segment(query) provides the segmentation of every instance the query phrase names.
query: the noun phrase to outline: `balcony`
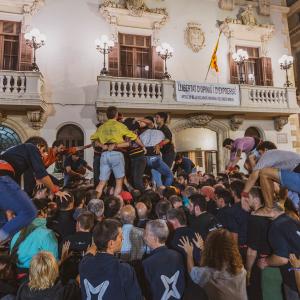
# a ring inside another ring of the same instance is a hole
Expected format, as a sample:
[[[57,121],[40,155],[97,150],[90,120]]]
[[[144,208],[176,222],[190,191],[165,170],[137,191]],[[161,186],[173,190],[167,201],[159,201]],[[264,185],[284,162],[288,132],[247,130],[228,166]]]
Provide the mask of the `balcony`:
[[[14,111],[40,111],[45,112],[47,105],[43,98],[43,89],[44,81],[41,73],[37,72],[24,71],[10,71],[0,70],[0,110],[5,112]]]
[[[228,103],[223,103],[211,105],[205,105],[195,102],[181,101],[177,101],[176,94],[176,86],[175,81],[169,80],[161,80],[126,78],[112,77],[109,76],[105,77],[98,77],[98,92],[96,104],[97,111],[102,111],[110,105],[114,105],[126,112],[130,114],[135,114],[139,111],[151,113],[160,110],[165,110],[171,112],[178,116],[189,113],[208,113],[219,116],[238,114],[246,114],[253,117],[260,115],[267,117],[288,116],[292,114],[300,112],[296,96],[296,91],[293,87],[288,89],[275,87],[245,85],[235,86],[239,91],[239,97],[238,104],[232,105],[228,105]]]

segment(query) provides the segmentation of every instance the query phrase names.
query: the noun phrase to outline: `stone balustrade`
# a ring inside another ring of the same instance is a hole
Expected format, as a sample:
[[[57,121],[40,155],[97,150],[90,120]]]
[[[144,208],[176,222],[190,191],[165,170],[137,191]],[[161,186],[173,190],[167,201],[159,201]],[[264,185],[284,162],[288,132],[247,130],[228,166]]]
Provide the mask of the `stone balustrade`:
[[[296,92],[295,88],[284,88],[264,86],[240,85],[240,106],[218,105],[202,105],[195,102],[180,102],[176,100],[176,96],[175,81],[167,80],[140,79],[104,76],[98,76],[98,93],[96,103],[97,109],[101,110],[110,105],[116,105],[120,108],[134,108],[146,110],[160,110],[165,109],[169,111],[174,110],[191,111],[222,112],[227,114],[234,113],[251,113],[286,114],[299,113],[300,111],[297,103]]]
[[[37,72],[25,71],[12,71],[0,70],[0,108],[5,105],[5,109],[10,109],[11,107],[15,109],[29,108],[34,109],[45,111],[46,107],[46,104],[43,98],[43,91],[44,81],[41,73]]]

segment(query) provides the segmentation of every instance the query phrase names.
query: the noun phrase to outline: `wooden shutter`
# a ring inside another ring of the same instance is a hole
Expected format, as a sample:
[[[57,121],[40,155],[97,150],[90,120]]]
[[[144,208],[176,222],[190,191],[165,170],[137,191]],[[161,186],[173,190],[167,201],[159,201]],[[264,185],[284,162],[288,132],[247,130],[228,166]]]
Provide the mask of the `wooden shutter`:
[[[152,47],[152,78],[155,79],[162,79],[164,74],[164,61],[160,58],[156,52],[156,47]]]
[[[26,45],[26,42],[23,33],[21,33],[19,37],[19,50],[20,48],[19,56],[19,70],[22,71],[31,71],[32,69],[32,63],[33,51],[30,47]]]
[[[230,83],[234,84],[238,84],[239,83],[238,74],[237,66],[235,62],[234,62],[232,58],[232,54],[230,52],[229,54],[229,58],[230,74]]]
[[[117,42],[114,47],[108,56],[108,71],[110,76],[113,76],[118,77],[119,75],[119,45]]]
[[[271,58],[267,57],[260,57],[258,60],[258,67],[259,79],[259,83],[257,84],[264,86],[273,86],[273,80],[272,65]]]

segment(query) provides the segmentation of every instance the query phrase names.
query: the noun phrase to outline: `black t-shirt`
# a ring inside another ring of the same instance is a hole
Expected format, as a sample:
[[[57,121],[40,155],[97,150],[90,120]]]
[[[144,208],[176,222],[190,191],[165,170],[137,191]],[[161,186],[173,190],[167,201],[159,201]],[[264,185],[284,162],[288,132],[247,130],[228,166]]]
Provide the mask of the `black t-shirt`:
[[[85,251],[87,250],[88,246],[92,244],[92,233],[90,232],[76,232],[75,234],[65,237],[61,244],[61,248],[65,241],[70,241],[70,251],[80,252]]]
[[[174,152],[174,146],[172,142],[172,134],[169,128],[165,124],[158,128],[157,129],[162,131],[164,133],[165,137],[166,140],[167,138],[170,142],[162,147],[161,151],[163,154],[167,153]]]
[[[246,245],[247,241],[247,229],[248,223],[249,213],[242,209],[241,204],[242,203],[237,203],[232,206],[231,211],[232,217],[232,221],[234,225],[233,227],[238,235],[238,239],[239,245]]]
[[[69,166],[74,171],[76,171],[82,166],[86,167],[87,166],[87,162],[81,158],[78,158],[80,159],[74,161],[72,158],[72,155],[70,155],[65,159],[64,164],[64,169]]]
[[[198,216],[190,215],[189,216],[189,226],[196,232],[200,234],[203,240],[205,240],[209,232],[215,228],[218,227],[218,222],[214,215],[211,214],[207,212],[205,212]]]
[[[216,204],[217,203],[213,200],[209,200],[207,203],[207,212],[209,212],[209,213],[214,215],[215,217],[217,214],[218,210]]]
[[[15,174],[15,178],[19,183],[21,175],[26,171],[31,170],[33,171],[36,178],[40,179],[48,175],[44,165],[39,151],[37,147],[30,143],[25,143],[10,148],[0,155],[0,159],[1,159],[7,162],[14,168]]]
[[[269,232],[268,236],[269,240],[272,250],[273,254],[281,257],[288,258],[290,254],[300,255],[300,223],[294,220],[287,215],[283,214],[278,217],[271,223]],[[294,272],[290,272],[287,270],[291,267],[290,263],[280,267],[283,280],[285,284],[295,291],[297,291],[297,285],[296,285]]]
[[[271,219],[267,217],[252,215],[250,215],[248,220],[247,237],[247,245],[252,249],[257,251],[258,256],[263,255],[267,255],[271,254],[272,251],[268,240],[268,233],[271,222]]]
[[[233,219],[232,212],[231,208],[229,206],[225,206],[225,207],[218,209],[216,216],[217,220],[221,223],[223,227],[231,232],[237,233],[238,232],[237,225],[234,221]]]

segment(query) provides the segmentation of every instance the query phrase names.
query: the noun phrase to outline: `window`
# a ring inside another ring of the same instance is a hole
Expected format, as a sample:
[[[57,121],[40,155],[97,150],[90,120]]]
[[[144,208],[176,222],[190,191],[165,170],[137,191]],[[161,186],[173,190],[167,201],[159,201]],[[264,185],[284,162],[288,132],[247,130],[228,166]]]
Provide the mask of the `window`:
[[[21,140],[17,133],[12,129],[6,126],[2,126],[4,125],[0,126],[0,153],[5,150],[13,146],[17,145],[21,143]]]
[[[138,78],[150,78],[161,79],[163,76],[163,61],[157,54],[154,47],[151,44],[151,36],[132,35],[120,33],[119,36],[119,41],[112,50],[109,56],[108,66],[109,68],[109,76],[116,76]]]
[[[31,66],[32,60],[32,49],[28,46],[27,46],[22,32],[21,31],[21,22],[1,21],[0,19],[0,70],[32,70]]]
[[[248,47],[242,46],[236,46],[236,50],[241,49],[247,51],[249,58],[245,63],[241,71],[243,79],[246,84],[258,85],[267,86],[273,86],[273,76],[271,58],[267,57],[259,57],[259,48]],[[237,65],[233,60],[231,54],[229,54],[230,69],[231,83],[235,84],[239,83],[240,74],[239,73],[239,69]]]
[[[72,124],[67,124],[69,125],[65,125],[61,128],[60,129],[57,134],[57,138],[56,139],[63,142],[66,147],[84,146],[84,135],[81,129],[77,126]]]
[[[203,151],[195,151],[195,165],[201,167],[203,167]]]
[[[133,35],[119,34],[120,50],[120,54],[121,76],[125,77],[144,78],[150,78],[151,70],[151,40],[149,36],[141,36]]]

